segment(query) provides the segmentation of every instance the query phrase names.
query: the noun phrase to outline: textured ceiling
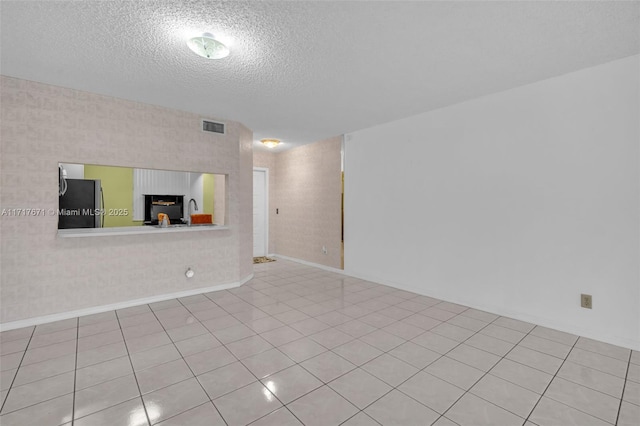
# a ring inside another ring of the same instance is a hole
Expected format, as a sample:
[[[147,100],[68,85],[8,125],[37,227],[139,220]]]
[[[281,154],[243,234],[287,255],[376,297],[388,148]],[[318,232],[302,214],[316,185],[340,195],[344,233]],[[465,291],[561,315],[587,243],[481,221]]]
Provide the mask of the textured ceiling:
[[[317,2],[105,1],[1,1],[0,5],[1,23],[1,74],[194,112],[209,117],[240,121],[253,130],[255,138],[276,137],[285,141],[281,149],[356,130],[639,53],[640,49],[640,2],[485,2],[321,1]],[[198,57],[185,46],[186,37],[209,31],[231,46],[231,55],[223,60],[211,61]]]

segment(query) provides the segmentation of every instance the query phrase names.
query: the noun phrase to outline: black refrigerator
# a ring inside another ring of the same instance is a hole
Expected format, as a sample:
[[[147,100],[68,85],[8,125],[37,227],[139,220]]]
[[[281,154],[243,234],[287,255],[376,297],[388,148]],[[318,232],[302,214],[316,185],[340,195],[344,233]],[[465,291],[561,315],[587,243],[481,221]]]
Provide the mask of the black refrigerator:
[[[101,227],[103,215],[101,209],[102,192],[100,180],[80,179],[66,179],[66,190],[64,194],[59,196],[58,229],[97,228]]]

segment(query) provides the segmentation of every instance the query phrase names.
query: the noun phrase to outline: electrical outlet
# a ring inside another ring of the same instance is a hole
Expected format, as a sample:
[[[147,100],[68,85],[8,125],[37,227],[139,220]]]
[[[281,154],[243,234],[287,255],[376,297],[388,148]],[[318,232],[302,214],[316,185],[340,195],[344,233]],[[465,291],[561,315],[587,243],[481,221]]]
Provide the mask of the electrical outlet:
[[[583,308],[592,309],[592,295],[585,294],[581,294],[581,307]]]
[[[327,255],[327,251],[326,246],[323,246],[322,249],[323,254],[326,255]]]

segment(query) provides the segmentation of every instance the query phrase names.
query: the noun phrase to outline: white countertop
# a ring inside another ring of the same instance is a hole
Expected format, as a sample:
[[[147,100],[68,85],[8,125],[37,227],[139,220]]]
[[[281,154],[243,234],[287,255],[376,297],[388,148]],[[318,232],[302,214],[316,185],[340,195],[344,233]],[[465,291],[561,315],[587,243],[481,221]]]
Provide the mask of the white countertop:
[[[94,237],[126,235],[156,234],[163,233],[201,232],[213,231],[228,230],[229,226],[219,225],[194,225],[192,226],[179,226],[163,228],[155,226],[138,226],[124,227],[100,228],[59,229],[57,235],[62,238]]]

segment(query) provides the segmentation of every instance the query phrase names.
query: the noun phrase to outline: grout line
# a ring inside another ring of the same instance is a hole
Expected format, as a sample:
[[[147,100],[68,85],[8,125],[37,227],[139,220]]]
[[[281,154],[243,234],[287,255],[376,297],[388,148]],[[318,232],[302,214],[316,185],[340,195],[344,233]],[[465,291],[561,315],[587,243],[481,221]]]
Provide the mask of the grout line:
[[[448,409],[444,411],[444,413],[440,415],[440,417],[444,417],[444,416],[449,410],[451,408],[466,394],[468,393],[470,389],[487,375],[492,368],[496,365],[503,359],[506,354],[501,358],[473,384],[466,390],[465,390],[454,384],[449,382],[446,380],[442,378],[438,377],[434,375],[434,377],[435,377],[448,383],[462,390],[464,390],[463,394],[450,405]],[[480,331],[488,326],[498,319],[499,317],[493,320],[479,330],[473,335],[464,340],[444,354],[441,357],[429,364],[429,366],[434,363],[438,361],[440,359],[446,356],[446,354],[454,350],[459,347],[468,340],[472,337],[479,333]],[[467,364],[461,361],[458,361],[452,358],[448,358],[473,368],[478,369],[478,368]],[[485,352],[489,353],[489,352],[473,347],[476,349]],[[425,369],[429,367],[427,366],[420,371],[424,371]],[[430,374],[432,373],[429,373],[425,371],[425,373]],[[445,337],[447,336],[443,336],[441,337]],[[489,402],[491,401],[486,401]]]
[[[73,391],[72,403],[71,418],[71,426],[75,425],[75,411],[76,397],[77,375],[78,367],[77,369],[78,361],[78,356],[79,336],[79,332],[80,324],[79,318],[77,318],[76,329],[76,349],[74,363],[74,368]]]
[[[588,365],[583,364],[575,360],[571,360],[570,362],[572,362],[580,366],[600,372],[620,379],[624,379],[624,378],[611,373],[606,371],[604,371],[597,367],[595,367]],[[626,362],[617,358],[609,357],[596,352],[587,351],[588,352],[608,358],[610,360],[615,361],[626,364],[628,368],[629,363],[631,362]],[[574,348],[576,349],[585,351],[587,350],[585,350],[579,347]]]
[[[151,422],[146,405],[143,398],[142,399],[142,394],[141,390],[135,369],[132,362],[131,356],[123,330],[120,323],[120,319],[116,311],[114,311],[115,316],[119,326],[119,329],[122,335],[123,342],[127,353],[127,357],[129,361],[138,390],[138,396],[140,399],[147,421],[150,426]]]
[[[382,352],[380,354],[367,361],[361,365],[356,365],[356,368],[342,374],[337,377],[333,378],[329,383],[323,383],[327,386],[332,382],[356,370],[356,369],[360,369],[366,373],[371,375],[373,377],[391,387],[390,390],[381,395],[362,409],[361,409],[354,404],[345,397],[338,392],[334,391],[357,408],[359,411],[353,415],[355,416],[360,412],[364,412],[365,409],[374,404],[378,401],[383,398],[390,393],[395,390],[397,390],[415,401],[421,405],[426,407],[435,412],[436,411],[410,396],[405,394],[397,388],[407,381],[427,368],[428,366],[423,367],[425,368],[420,369],[394,356],[390,352],[398,347],[412,340],[407,340],[399,336],[394,335],[393,333],[388,333],[405,341],[398,345],[394,346],[386,351],[382,351],[381,349],[371,345],[369,345]],[[390,384],[370,373],[365,369],[362,368],[362,366],[384,355],[388,355],[391,356],[399,361],[411,366],[412,367],[417,369],[417,371],[406,379],[396,386]],[[375,328],[377,329],[371,332],[361,336],[353,339],[343,344],[347,344],[352,342],[358,340],[366,344],[369,343],[359,340],[360,338],[373,333],[380,330],[385,331],[381,328]],[[341,344],[331,349],[324,347],[328,351],[350,362],[349,360],[341,356],[340,354],[333,352],[333,349],[342,346]],[[440,356],[429,364],[430,365],[445,356],[441,353]],[[370,314],[369,313],[357,318],[353,318],[350,320],[357,320],[362,317]],[[450,350],[452,350],[461,345],[465,341],[463,341]],[[333,329],[338,326],[332,326]],[[393,322],[398,322],[398,319]],[[425,330],[423,333],[430,330]],[[305,367],[301,365],[302,369]],[[394,304],[389,306],[395,306]],[[312,375],[314,374],[309,371]],[[329,386],[332,390],[334,389]],[[397,303],[402,303],[401,301]],[[320,354],[316,356],[323,355]],[[322,381],[319,377],[318,379]],[[394,324],[392,323],[388,325]],[[436,305],[431,305],[434,306]],[[443,323],[445,322],[440,322]],[[323,346],[325,345],[320,345]]]
[[[545,394],[552,381],[553,381],[564,364],[567,360],[569,355],[577,343],[580,336],[576,336],[576,339],[571,347],[569,351],[564,359],[553,356],[548,354],[544,352],[539,351],[536,349],[526,347],[524,348],[529,349],[545,355],[554,357],[555,358],[563,360],[561,364],[558,368],[547,386],[534,406],[527,417],[526,421],[530,421],[529,418],[535,409],[541,399]],[[509,352],[511,352],[517,345],[533,331],[538,327],[536,326],[530,330],[519,342],[515,344],[513,348],[504,355],[499,362],[503,359],[505,359]],[[575,384],[592,390],[603,394],[612,397],[611,395],[602,392],[596,389],[593,389],[588,386],[583,385],[579,383],[576,383],[567,379],[563,379],[569,381]],[[570,406],[559,401],[555,401],[576,410],[584,413],[592,417],[600,419],[601,418],[595,416],[591,414]],[[547,339],[544,337],[533,334],[531,335],[533,336],[547,340],[567,346],[570,346],[550,339]],[[509,359],[511,361],[527,367],[535,369],[541,371],[534,367]],[[490,401],[485,400],[485,399],[474,394],[475,396],[495,405],[504,410],[509,411],[502,407]],[[527,389],[518,384],[505,379],[501,379],[506,381],[522,388]],[[490,373],[491,369],[480,379],[480,380],[485,376]],[[512,413],[519,417],[521,417],[515,413]],[[616,359],[617,358],[608,357],[612,359]],[[549,373],[543,371],[544,373],[549,374]],[[593,367],[583,366],[589,368]],[[618,378],[617,376],[611,376]],[[481,331],[479,329],[478,333]],[[492,337],[491,335],[487,337]],[[596,351],[592,353],[597,353]],[[601,370],[593,369],[599,371]],[[456,404],[454,403],[452,406]],[[621,400],[622,403],[622,397]],[[475,348],[478,349],[480,348]],[[469,391],[465,392],[466,393]],[[536,393],[538,392],[533,392]]]
[[[553,375],[552,379],[549,382],[529,413],[525,421],[529,421],[529,419],[537,407],[551,385],[557,376],[558,372],[560,371],[577,343],[578,339],[576,339],[570,350],[562,361],[562,362]],[[570,407],[580,411],[582,411],[574,407]],[[587,414],[589,413],[584,413]],[[591,416],[594,417],[596,416]]]
[[[406,379],[397,386],[393,386],[388,383],[385,382],[379,378],[375,376],[372,376],[379,380],[388,385],[392,388],[387,392],[380,396],[365,407],[363,409],[359,409],[359,407],[355,406],[357,407],[359,411],[358,412],[354,414],[354,416],[358,414],[360,412],[364,412],[364,409],[374,404],[378,401],[383,398],[394,390],[397,390],[415,401],[421,405],[426,407],[435,412],[436,411],[421,402],[416,400],[410,396],[399,390],[398,387],[428,367],[428,364],[427,366],[421,369],[417,369],[419,370]],[[396,335],[392,333],[389,333],[394,336],[400,338],[405,341],[404,342],[400,344],[393,347],[386,351],[381,351],[383,352],[379,355],[366,362],[365,364],[370,362],[382,356],[382,355],[389,354],[390,356],[394,356],[388,352],[390,352],[396,348],[407,342],[411,341],[411,339],[408,340]],[[494,320],[489,323],[488,323],[481,329],[475,332],[470,336],[448,351],[447,353],[453,350],[472,337],[480,331],[499,318],[498,316],[498,318],[494,318]],[[357,340],[364,336],[375,332],[379,330],[385,331],[380,328],[376,327],[376,330],[373,331],[364,335],[349,341],[348,343]],[[356,369],[360,369],[362,366],[356,366],[356,368],[337,377],[332,380],[333,381],[347,374],[348,374]],[[353,318],[352,316],[350,321],[357,320],[362,317],[368,315],[372,314],[370,313],[375,313],[375,311],[371,311],[373,312],[368,313],[357,318]],[[380,295],[371,297],[371,298],[364,300],[358,303],[362,303],[375,298],[383,296],[383,294]],[[439,302],[432,305],[428,306],[425,305],[425,310],[442,303],[443,302]],[[470,308],[468,308],[463,311],[458,313],[452,317],[448,319],[450,319],[454,318],[458,316],[469,309]],[[437,361],[446,355],[447,354],[441,354],[441,356],[436,359],[429,364],[430,365]],[[402,301],[395,304],[392,304],[388,306],[390,307],[402,303],[408,300],[409,299],[406,299]],[[412,311],[412,315],[418,314],[419,313],[424,311],[422,309],[421,311],[415,312]],[[336,355],[340,356],[340,355],[336,353],[331,349],[325,348]],[[390,325],[396,322],[400,321],[393,318],[394,322],[387,325]],[[441,321],[441,325],[449,320],[445,321],[438,320],[436,317],[436,320]],[[399,358],[393,357],[395,358],[402,362],[407,363],[404,360],[400,360]],[[426,330],[422,333],[419,335],[426,333],[426,332],[432,330],[431,329],[427,330]],[[437,421],[440,417],[444,416],[436,412],[440,416],[435,420]],[[463,396],[469,391],[465,391],[463,394],[458,400]],[[370,287],[366,289],[361,290],[364,291],[374,287]],[[328,386],[328,382],[323,385]],[[335,329],[336,326],[330,326]],[[380,350],[380,349],[374,346],[374,348]],[[451,406],[455,405],[455,402],[454,402]],[[353,405],[349,400],[345,398],[348,401]],[[362,370],[366,372],[369,374],[366,370]],[[482,379],[483,375],[478,381]],[[480,350],[482,349],[474,348]],[[354,305],[358,305],[356,304],[351,304]],[[472,331],[474,330],[470,330],[468,331]],[[445,337],[447,336],[443,336],[441,337]],[[486,375],[488,372],[484,374]],[[340,344],[338,347],[341,346]],[[300,366],[303,367],[304,369],[304,366]],[[336,393],[340,394],[339,392]],[[388,293],[390,292],[385,292]],[[338,310],[333,310],[336,311]],[[329,311],[332,312],[334,311]],[[386,317],[389,318],[391,317]],[[483,322],[485,321],[480,321]],[[422,327],[417,327],[420,328]],[[434,328],[436,327],[431,327]],[[465,327],[460,327],[463,328]],[[464,329],[467,330],[469,329]],[[309,336],[304,336],[307,337]]]
[[[278,374],[278,373],[294,366],[298,366],[300,367],[305,371],[317,379],[322,383],[321,385],[303,394],[298,396],[287,404],[282,403],[282,401],[274,394],[269,390],[274,396],[282,405],[282,407],[278,407],[277,409],[270,412],[259,418],[252,421],[252,423],[261,419],[271,414],[278,409],[279,409],[283,407],[287,409],[292,415],[302,423],[302,420],[297,417],[288,407],[288,405],[310,393],[324,386],[328,386],[328,383],[325,383],[323,380],[316,376],[311,372],[304,368],[305,367],[301,365],[301,362],[300,363],[294,360],[289,357],[284,353],[278,349],[278,347],[274,345],[267,341],[267,342],[273,346],[273,348],[267,350],[275,349],[276,350],[283,355],[291,360],[294,364],[270,374],[270,376],[273,375]],[[298,331],[302,335],[302,337],[293,340],[289,342],[284,343],[281,346],[301,340],[310,336],[311,335],[305,335],[301,333]],[[296,331],[297,331],[291,327],[290,327],[291,323],[283,323],[283,326],[279,327],[276,328],[271,330],[265,331],[265,333],[269,331],[276,330],[280,328],[288,327]],[[263,379],[258,378],[252,371],[247,368],[247,369],[250,373],[254,375],[254,376],[261,385],[264,386],[262,382]],[[235,358],[246,368],[240,359],[238,359],[230,350],[229,353],[230,351]],[[328,350],[324,352],[322,353],[330,352],[331,350],[316,342],[317,343],[321,346]],[[291,305],[286,305],[289,306],[294,310],[304,313],[298,309],[290,306]],[[361,411],[358,407],[354,405],[355,408],[360,410],[353,415],[357,414]],[[253,355],[252,356],[258,355],[262,353],[267,351],[263,351]],[[260,308],[252,305],[255,309],[261,310]],[[329,324],[325,324],[330,328],[336,327],[334,326],[330,326]],[[263,294],[265,294],[259,291],[260,290],[253,289],[253,291],[257,291]],[[271,317],[275,318],[272,314],[268,314],[270,318]],[[240,321],[243,325],[247,326],[245,322]],[[256,335],[261,337],[260,334],[262,333],[258,333],[254,335]],[[229,313],[229,314],[235,318],[234,314]],[[221,342],[224,347],[227,348],[225,344]],[[230,393],[237,391],[239,389],[229,392]],[[253,337],[254,336],[249,336],[245,338],[245,339],[251,337]],[[353,405],[354,404],[347,400],[349,403]],[[240,341],[244,339],[240,339],[236,341]],[[218,368],[222,368],[225,366],[222,366]],[[356,368],[360,368],[357,365]],[[242,386],[244,387],[248,386],[250,385],[245,385],[247,386]],[[303,296],[297,296],[300,297],[305,297]],[[313,357],[312,357],[308,359],[315,358]],[[353,371],[352,369],[348,372]],[[256,331],[252,329],[252,331],[254,331],[255,332]],[[334,354],[339,356],[339,355],[334,353]],[[349,374],[347,373],[349,372],[345,373],[343,374]],[[352,340],[351,341],[355,340],[355,338]],[[306,360],[302,361],[303,362],[308,360]],[[283,303],[285,302],[281,302],[279,303]],[[311,317],[309,318],[313,318],[315,317]],[[315,334],[317,333],[313,333],[311,334]],[[319,354],[317,355],[321,355],[323,354]],[[251,357],[247,357],[245,358],[249,358]],[[214,333],[209,332],[212,334]],[[339,376],[340,377],[343,375]]]
[[[28,349],[42,349],[51,346],[68,342],[75,339],[73,338],[69,339],[68,339],[50,343],[49,344],[35,347]],[[43,333],[38,336],[43,336],[52,333]],[[71,330],[71,328],[69,328],[62,330],[58,330],[60,331],[64,331]],[[31,338],[28,343],[29,344],[31,344]],[[55,358],[51,358],[49,359],[54,359],[59,357],[53,357]],[[2,356],[10,355],[11,354],[6,354]],[[34,335],[33,337],[39,337]],[[77,337],[77,332],[76,331],[76,335]],[[7,331],[11,331],[13,330],[9,330]],[[77,340],[76,336],[75,340]],[[42,362],[44,361],[40,361],[38,362]],[[37,326],[32,326],[35,327]],[[9,343],[11,342],[6,342]],[[16,351],[19,352],[21,351]],[[34,364],[36,363],[31,363]],[[32,364],[27,364],[30,365]]]
[[[256,378],[256,382],[251,383],[247,385],[246,385],[222,395],[218,396],[218,398],[229,394],[243,388],[253,384],[254,383],[259,383],[269,391],[282,405],[282,407],[279,407],[264,415],[250,422],[253,423],[271,414],[281,408],[285,408],[298,420],[302,423],[302,421],[295,416],[295,415],[287,406],[288,404],[284,404],[281,400],[262,383],[262,379],[258,378],[252,371],[245,366],[241,359],[238,358],[233,352],[228,349],[227,344],[220,342],[221,344],[229,353],[236,358],[236,362],[238,362],[251,374]],[[250,338],[255,336],[259,336],[260,337],[272,346],[272,348],[266,350],[250,356],[243,359],[249,358],[252,356],[258,355],[272,349],[278,350],[279,353],[281,353],[286,357],[290,359],[288,356],[281,351],[277,349],[277,347],[272,344],[265,339],[260,336],[261,333],[258,333],[254,330],[247,326],[247,324],[239,319],[235,317],[235,315],[227,311],[221,306],[217,304],[213,299],[212,301],[231,316],[235,318],[236,320],[240,321],[241,324],[250,329],[256,334],[231,342],[229,342],[229,344]],[[294,364],[290,366],[278,371],[271,374],[271,375],[279,373],[279,372],[292,367],[295,365],[299,365],[293,360],[291,361],[295,363]],[[272,315],[267,313],[261,310],[259,307],[252,305],[253,309],[257,309],[265,313],[269,317],[276,318]],[[222,415],[219,411],[217,407],[216,408],[224,422],[227,423],[223,416]],[[217,368],[210,371],[214,371],[221,368],[223,368],[226,366],[221,366]],[[283,327],[278,327],[275,329],[279,328],[282,328],[286,326],[288,326],[288,324],[283,323]],[[238,296],[235,297],[238,297],[246,303],[250,303]],[[211,331],[207,329],[208,332],[215,338],[215,337]],[[314,389],[306,393],[309,393],[319,388],[314,388]],[[254,291],[258,291],[262,294],[265,294],[255,289],[251,289]],[[215,403],[214,405],[212,398],[210,400],[214,406],[215,408]],[[183,304],[187,310],[189,310],[187,306]],[[207,395],[208,397],[208,394],[204,388],[203,389]],[[292,310],[297,310],[294,308],[292,308]],[[242,312],[236,312],[236,314],[240,313]],[[290,401],[289,404],[293,402],[294,401]],[[194,375],[197,380],[197,376]],[[269,331],[264,331],[267,332],[272,330],[267,330]],[[205,372],[204,374],[208,373],[209,372]],[[300,397],[304,396],[305,395],[301,395]],[[228,328],[230,327],[225,327]],[[229,365],[231,364],[226,364]]]
[[[407,362],[396,357],[389,353],[398,347],[406,343],[411,341],[399,336],[394,335],[393,333],[388,333],[390,334],[403,340],[404,340],[404,342],[391,348],[386,351],[381,351],[381,354],[378,355],[362,364],[363,365],[356,365],[356,368],[355,368],[344,373],[335,378],[334,378],[328,383],[324,383],[323,381],[323,385],[328,386],[333,390],[328,384],[358,369],[362,369],[366,374],[370,374],[373,377],[391,387],[391,389],[383,394],[381,395],[362,409],[361,409],[354,404],[345,397],[335,390],[333,391],[337,393],[346,400],[353,405],[359,410],[358,412],[354,414],[354,416],[361,412],[363,412],[365,415],[369,415],[365,413],[364,412],[364,410],[378,401],[383,398],[394,390],[397,390],[415,401],[421,405],[426,407],[435,412],[433,409],[427,406],[421,402],[416,400],[412,397],[406,394],[397,388],[400,386],[404,383],[409,380],[413,377],[421,372],[429,366],[425,366],[424,368],[420,369],[418,368],[418,371],[410,376],[402,382],[396,386],[394,386],[388,383],[363,369],[362,366],[386,354],[393,357],[397,359],[401,362],[405,363],[410,366],[416,368],[418,367],[416,367],[408,363]],[[360,339],[362,337],[373,333],[380,330],[384,331],[386,331],[381,328],[376,327],[376,330],[370,332],[363,335],[359,337],[354,338],[348,342],[347,342],[343,344],[347,344]],[[334,348],[330,349],[325,346],[325,349],[327,349],[327,351],[331,352],[336,355],[339,356],[349,362],[352,362],[347,359],[341,356],[340,354],[333,352],[333,349],[334,349],[343,345],[339,345],[335,347]],[[372,313],[368,313],[366,314],[361,316],[357,318],[352,318],[351,321],[356,320],[358,320],[363,317],[371,314]],[[441,354],[441,356],[436,359],[429,364],[430,365],[440,359],[445,355]],[[461,345],[461,344],[465,341],[461,342],[453,348],[450,350],[452,350]],[[436,303],[436,304],[429,306],[424,309],[427,309],[432,306],[439,304],[440,303]],[[394,322],[387,325],[395,324],[393,323],[400,321],[394,319]],[[381,297],[379,296],[375,296],[367,300],[370,300],[374,298]],[[380,350],[381,349],[371,345],[369,346],[371,346],[378,350]],[[419,312],[414,312],[414,315],[415,314],[423,311],[417,311]],[[331,328],[335,328],[338,326],[331,326]],[[422,334],[430,330],[425,330]],[[367,342],[361,341],[362,342],[366,344],[368,344]],[[300,365],[303,369],[305,367],[301,365]],[[309,371],[309,373],[313,375],[313,373]],[[460,314],[456,314],[454,317],[459,315]],[[402,303],[404,302],[399,302],[396,304]],[[352,338],[354,336],[348,335]],[[322,381],[319,377],[317,378],[321,381]],[[442,324],[445,321],[441,321]],[[316,356],[319,356],[323,354],[320,354]],[[396,306],[394,305],[389,305],[392,306]],[[464,312],[463,310],[461,313]],[[471,335],[469,338],[472,337]],[[290,403],[293,402],[292,400]],[[439,413],[436,412],[438,415]],[[467,310],[466,308],[465,311]],[[376,311],[372,312],[373,313]],[[386,317],[389,318],[391,317]],[[420,328],[422,327],[417,327]],[[340,331],[342,330],[337,330]],[[344,333],[347,334],[349,333]],[[309,336],[304,336],[307,337]],[[320,345],[323,346],[325,345]]]
[[[0,407],[0,412],[2,412],[10,394],[14,384],[27,352],[30,344],[35,332],[36,326],[34,326],[24,351],[16,369],[15,375],[14,376],[9,387]]]
[[[362,409],[357,412],[339,424],[340,426],[345,425],[348,421],[352,419],[361,413],[366,416],[377,424],[383,426],[382,424],[372,417],[365,412],[364,413],[364,409]]]
[[[578,382],[573,378],[558,376],[561,379],[602,394],[603,395],[616,399],[622,399],[622,393],[620,398],[604,391],[596,388],[590,385]],[[616,376],[606,372],[591,367],[576,363],[574,361],[566,359],[566,361],[574,364],[582,368],[595,371],[605,375],[609,376],[614,379],[621,380],[623,383],[623,391],[625,382],[626,384],[626,379],[622,377]],[[629,368],[627,365],[627,369]]]
[[[182,353],[176,345],[176,342],[171,338],[166,329],[164,325],[161,321],[157,316],[155,310],[151,309],[152,312],[158,322],[171,342],[175,349],[180,355],[181,359],[187,367],[200,387],[206,396],[213,407],[214,407],[225,424],[228,425],[228,422],[224,418],[218,408],[213,402],[206,391],[206,390],[202,385],[198,379],[197,376],[191,367],[186,361]],[[194,317],[198,324],[202,325],[201,321],[198,320],[183,302],[178,299],[174,299],[180,304],[180,306],[184,308]],[[197,407],[193,407],[188,410],[178,413],[176,415],[163,420],[163,421],[177,416],[184,413],[184,412],[189,411]],[[216,302],[210,299],[204,294],[204,296],[218,306],[220,306]],[[211,331],[207,329],[203,326],[208,332],[210,334],[215,338],[211,332]],[[174,385],[175,383],[172,384],[165,387],[165,388]],[[220,342],[225,349],[226,349],[226,346]],[[182,381],[190,380],[192,378],[189,378]],[[200,404],[203,405],[207,403],[207,402]],[[197,353],[205,352],[205,350]],[[234,357],[235,355],[229,351]],[[183,381],[177,382],[177,383],[181,383]],[[194,353],[190,355],[195,355]],[[221,366],[220,368],[225,366]],[[196,337],[198,336],[193,336]]]
[[[625,379],[624,379],[622,392],[620,398],[620,403],[618,409],[618,411],[616,417],[616,426],[618,423],[623,401],[624,399],[624,392],[625,392],[628,379],[629,369],[630,371],[631,358],[634,352],[630,351],[629,358],[625,375]]]
[[[394,390],[403,383],[409,380],[420,372],[424,370],[425,366],[423,369],[419,369],[416,373],[412,375],[404,381],[397,386],[391,386],[391,389],[387,392],[382,395],[362,409],[354,405],[359,411],[354,414],[354,416],[362,412],[366,415],[368,414],[364,413],[364,409],[365,409],[384,397],[385,396]],[[408,340],[403,338],[399,336],[397,336],[392,333],[389,334],[391,334],[396,337],[397,337],[401,338],[404,342],[400,344],[393,347],[386,351],[380,351],[383,352],[379,355],[366,362],[365,364],[374,360],[380,357],[385,354],[389,354],[390,356],[394,356],[388,353],[404,343],[411,341],[411,339]],[[359,337],[355,338],[354,338],[348,342],[344,343],[346,344],[354,341],[359,339],[364,336],[375,332],[379,330],[382,330],[382,328],[376,327],[376,330],[372,331],[371,332]],[[356,368],[345,373],[333,379],[332,380],[332,381],[336,380],[341,377],[354,371],[357,369],[361,369],[362,366],[357,366],[356,364]],[[358,320],[362,317],[368,315],[372,314],[370,313],[375,313],[375,311],[371,311],[373,312],[368,313],[357,318],[350,317],[351,319],[348,321]],[[375,298],[381,297],[385,294],[379,294],[381,295],[374,296],[360,302],[359,303],[365,302],[369,300],[371,300]],[[388,306],[390,307],[402,303],[408,300],[409,299],[404,299],[404,300],[395,304],[392,304]],[[336,348],[331,349],[324,347],[330,352],[331,352],[336,355],[340,356],[340,355],[332,351]],[[440,303],[442,302],[439,302],[429,306],[425,305],[425,309],[427,309]],[[399,321],[394,318],[386,317],[394,320],[394,322],[387,325],[390,325]],[[389,384],[380,379],[375,376],[372,376],[379,380],[388,385],[390,385]],[[428,407],[420,402],[416,400],[418,403],[428,408],[433,411],[430,407]],[[414,315],[423,311],[413,312],[413,310],[411,315],[408,316]],[[443,357],[445,355],[441,355],[441,356],[432,362],[432,363]],[[368,288],[361,290],[362,292],[374,287],[368,287]],[[457,316],[468,309],[468,308],[463,311],[459,313],[458,313],[453,317]],[[333,326],[329,324],[326,325],[328,325],[332,328],[334,329],[338,326]],[[323,386],[328,386],[328,383],[325,383],[321,380],[323,382]],[[405,361],[399,359],[399,358],[395,358],[402,362],[406,363]],[[365,371],[367,370],[362,369],[365,373],[369,374],[371,374]],[[430,330],[426,330],[422,329],[424,330],[422,334]],[[349,403],[353,404],[352,402],[345,398]],[[464,342],[460,342],[456,347],[463,343]],[[340,396],[344,398],[339,392],[337,392]],[[350,306],[356,305],[358,304],[350,304]],[[380,349],[374,346],[373,347],[375,348],[379,350],[381,350]],[[330,311],[328,312],[333,312],[338,310],[332,310],[334,311]],[[446,321],[441,321],[442,324]],[[354,336],[348,335],[352,338]],[[303,368],[305,367],[301,365],[302,369]],[[343,345],[339,345],[336,347],[338,347]],[[412,365],[407,363],[409,365],[413,367]],[[437,421],[440,418],[438,417],[439,418],[435,420]],[[475,331],[474,335],[477,333]],[[390,292],[386,292],[384,293],[388,293]],[[345,315],[347,316],[349,317],[349,315]],[[469,337],[469,338],[473,336],[473,335]],[[305,336],[303,337],[307,337],[309,336]],[[451,349],[453,350],[455,347]],[[310,372],[312,375],[314,374]],[[407,396],[411,398],[411,397],[407,395]],[[301,395],[299,398],[302,397]],[[292,400],[290,403],[293,402]],[[350,418],[353,417],[352,415]],[[347,420],[344,421],[348,421],[348,418]],[[332,389],[331,386],[330,389]],[[377,420],[376,423],[378,423]],[[311,317],[314,318],[316,317]],[[347,334],[349,333],[344,333]],[[325,345],[320,345],[323,346]]]
[[[20,411],[34,406],[40,404],[51,401],[64,396],[71,395],[73,391],[65,393],[40,401],[36,402],[10,412],[4,413],[2,415],[8,414]],[[32,384],[42,380],[45,380],[63,375],[72,372],[71,370],[65,372],[57,374],[52,375],[41,379],[26,383],[20,385],[15,387],[20,387],[26,385]],[[57,359],[56,357],[51,359]],[[46,360],[41,362],[46,362]],[[33,365],[32,363],[28,365]],[[72,354],[67,354],[70,355]],[[24,366],[27,367],[29,366]],[[16,373],[17,375],[17,370]],[[7,395],[8,397],[8,392]]]

